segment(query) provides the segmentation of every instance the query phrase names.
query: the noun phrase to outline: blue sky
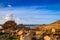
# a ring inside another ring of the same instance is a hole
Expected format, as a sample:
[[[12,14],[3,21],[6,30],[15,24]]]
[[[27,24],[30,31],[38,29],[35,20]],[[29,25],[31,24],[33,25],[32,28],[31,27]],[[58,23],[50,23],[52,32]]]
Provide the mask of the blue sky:
[[[19,17],[21,22],[24,24],[48,24],[60,19],[60,0],[0,0],[0,16],[6,15],[6,14],[10,13],[14,15],[14,17]],[[1,21],[0,20],[0,22],[1,22]]]

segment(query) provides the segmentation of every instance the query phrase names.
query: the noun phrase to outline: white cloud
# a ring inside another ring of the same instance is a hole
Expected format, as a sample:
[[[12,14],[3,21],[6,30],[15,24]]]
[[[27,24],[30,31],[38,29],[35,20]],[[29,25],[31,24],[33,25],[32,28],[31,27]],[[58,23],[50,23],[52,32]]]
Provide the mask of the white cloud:
[[[8,7],[12,7],[12,5],[8,5]]]
[[[12,10],[9,10],[8,8],[3,8],[3,9],[0,9],[0,13],[1,15],[4,15],[8,13],[12,13],[15,17],[20,17],[21,21],[22,21],[22,23],[35,23],[37,24],[40,23],[41,24],[41,23],[48,23],[48,22],[51,22],[55,20],[57,20],[60,19],[59,17],[60,17],[60,16],[58,16],[60,12],[58,11],[47,10],[47,9],[39,9],[39,10],[35,8],[38,8],[38,7],[44,7],[44,6],[34,6],[33,7],[31,6],[31,7],[16,7],[16,8],[12,8]],[[45,21],[48,21],[48,22]],[[46,6],[45,6],[46,7]],[[57,15],[56,14],[57,14]]]

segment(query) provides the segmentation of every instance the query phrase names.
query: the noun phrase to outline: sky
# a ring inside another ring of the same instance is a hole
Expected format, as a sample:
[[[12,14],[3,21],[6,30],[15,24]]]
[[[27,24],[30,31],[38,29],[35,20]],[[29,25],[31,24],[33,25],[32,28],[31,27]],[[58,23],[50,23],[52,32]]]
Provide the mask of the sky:
[[[14,17],[19,17],[21,22],[21,23],[26,24],[49,24],[55,21],[60,20],[60,0],[0,0],[0,23],[2,23],[1,18],[2,15],[4,18],[4,15],[9,14],[13,14]]]

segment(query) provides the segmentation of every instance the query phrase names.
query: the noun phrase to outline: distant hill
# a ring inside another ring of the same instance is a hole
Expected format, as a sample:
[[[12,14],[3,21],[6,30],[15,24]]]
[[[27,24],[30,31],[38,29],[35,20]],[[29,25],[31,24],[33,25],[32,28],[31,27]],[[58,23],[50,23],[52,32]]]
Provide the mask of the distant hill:
[[[49,25],[54,24],[60,24],[60,20],[58,20],[54,22]]]
[[[38,28],[43,29],[41,28],[45,29],[49,29],[53,27],[56,28],[60,28],[60,20],[58,20],[54,22],[49,24],[45,24],[39,25],[32,27],[34,29]]]
[[[60,20],[58,20],[54,22],[48,25],[51,27],[53,27],[60,28]]]

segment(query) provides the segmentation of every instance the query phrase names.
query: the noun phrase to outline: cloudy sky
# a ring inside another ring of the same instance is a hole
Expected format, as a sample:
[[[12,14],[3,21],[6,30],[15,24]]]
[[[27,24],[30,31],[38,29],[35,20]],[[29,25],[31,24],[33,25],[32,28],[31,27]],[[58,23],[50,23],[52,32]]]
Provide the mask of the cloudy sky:
[[[60,0],[0,0],[0,17],[6,15],[6,14],[10,13],[14,15],[14,17],[19,17],[21,22],[24,24],[48,24],[60,19]],[[2,18],[0,18],[0,19],[1,19]],[[0,20],[0,22],[1,22],[1,21]]]

